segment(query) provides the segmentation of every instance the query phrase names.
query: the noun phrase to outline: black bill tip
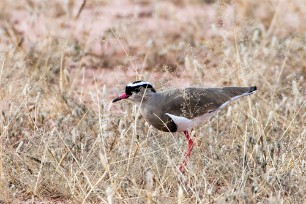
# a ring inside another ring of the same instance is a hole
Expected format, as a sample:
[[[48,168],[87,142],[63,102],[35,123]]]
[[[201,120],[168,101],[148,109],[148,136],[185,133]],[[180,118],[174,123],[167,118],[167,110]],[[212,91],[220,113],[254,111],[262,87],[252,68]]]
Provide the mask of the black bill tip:
[[[115,99],[111,102],[113,103],[121,100],[121,98],[119,97]]]

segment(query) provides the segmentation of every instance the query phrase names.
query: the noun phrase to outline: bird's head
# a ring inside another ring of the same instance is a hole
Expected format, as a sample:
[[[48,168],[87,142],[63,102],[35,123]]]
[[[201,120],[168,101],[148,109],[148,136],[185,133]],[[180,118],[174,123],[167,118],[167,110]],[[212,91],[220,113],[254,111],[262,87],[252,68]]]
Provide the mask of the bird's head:
[[[112,101],[113,103],[123,99],[127,99],[131,100],[135,102],[140,102],[142,101],[145,93],[154,92],[156,92],[152,85],[148,82],[142,81],[136,81],[126,85],[125,89],[125,93],[116,98]]]

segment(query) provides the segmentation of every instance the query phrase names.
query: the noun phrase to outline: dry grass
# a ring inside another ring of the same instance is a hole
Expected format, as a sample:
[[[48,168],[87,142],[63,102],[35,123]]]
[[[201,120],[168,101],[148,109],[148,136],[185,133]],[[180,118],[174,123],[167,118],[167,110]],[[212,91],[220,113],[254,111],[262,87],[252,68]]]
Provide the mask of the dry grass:
[[[306,198],[306,151],[305,106],[306,46],[305,41],[306,3],[302,0],[283,1],[271,0],[260,1],[244,0],[232,2],[224,1],[168,1],[125,0],[121,1],[88,1],[78,17],[78,12],[82,2],[66,1],[13,1],[5,0],[0,2],[0,109],[0,202],[7,203],[33,202],[84,203],[282,203],[304,203]],[[158,132],[145,122],[134,105],[123,102],[111,107],[111,99],[122,91],[126,83],[139,78],[149,80],[159,89],[169,88],[179,84],[210,86],[257,85],[259,90],[256,94],[236,102],[210,121],[197,128],[193,133],[197,144],[189,161],[187,175],[178,175],[177,166],[183,157],[187,144],[183,135]]]

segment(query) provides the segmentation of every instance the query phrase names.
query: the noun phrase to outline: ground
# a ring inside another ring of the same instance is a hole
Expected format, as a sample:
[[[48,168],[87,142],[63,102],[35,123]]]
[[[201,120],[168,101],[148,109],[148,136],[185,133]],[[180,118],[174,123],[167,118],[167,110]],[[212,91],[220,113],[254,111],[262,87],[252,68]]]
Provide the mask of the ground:
[[[160,1],[156,0],[84,0],[50,1],[28,0],[13,1],[3,0],[0,4],[0,160],[0,203],[7,203],[282,203],[304,203],[306,199],[306,152],[306,104],[306,60],[306,0],[265,0],[261,1],[245,0],[189,0]],[[123,92],[126,84],[136,80],[150,81],[158,91],[178,87],[198,86],[207,87],[240,86],[257,86],[258,90],[256,94],[233,103],[210,120],[203,123],[191,132],[196,145],[183,175],[178,172],[178,166],[188,145],[183,135],[160,132],[151,127],[143,118],[134,104],[122,101],[112,105],[111,100]]]

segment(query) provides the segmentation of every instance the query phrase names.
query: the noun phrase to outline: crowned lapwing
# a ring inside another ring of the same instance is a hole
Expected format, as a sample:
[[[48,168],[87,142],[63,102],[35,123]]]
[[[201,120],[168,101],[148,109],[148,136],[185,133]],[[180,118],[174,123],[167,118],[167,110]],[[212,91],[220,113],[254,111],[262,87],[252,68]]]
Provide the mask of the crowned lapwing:
[[[142,114],[149,124],[161,131],[170,132],[183,132],[188,142],[188,148],[182,163],[178,169],[183,173],[183,168],[186,164],[186,162],[190,155],[194,145],[193,141],[189,135],[189,131],[203,121],[209,119],[220,110],[230,103],[232,101],[244,96],[250,95],[257,90],[256,86],[248,87],[235,87],[213,88],[198,88],[194,87],[168,90],[167,91],[157,92],[149,82],[141,81],[136,81],[125,86],[125,93],[113,100],[113,103],[123,99],[128,99],[136,103],[140,108]]]

